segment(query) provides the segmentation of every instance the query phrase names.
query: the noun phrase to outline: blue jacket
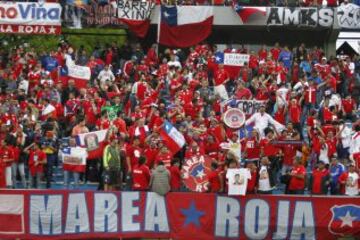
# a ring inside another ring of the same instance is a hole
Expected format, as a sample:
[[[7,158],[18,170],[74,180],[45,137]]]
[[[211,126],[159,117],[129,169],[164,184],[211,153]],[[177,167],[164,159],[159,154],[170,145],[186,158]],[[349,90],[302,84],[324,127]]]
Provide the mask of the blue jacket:
[[[340,163],[336,164],[335,166],[331,165],[330,166],[330,176],[331,184],[336,184],[338,179],[343,172],[345,171],[345,167]]]

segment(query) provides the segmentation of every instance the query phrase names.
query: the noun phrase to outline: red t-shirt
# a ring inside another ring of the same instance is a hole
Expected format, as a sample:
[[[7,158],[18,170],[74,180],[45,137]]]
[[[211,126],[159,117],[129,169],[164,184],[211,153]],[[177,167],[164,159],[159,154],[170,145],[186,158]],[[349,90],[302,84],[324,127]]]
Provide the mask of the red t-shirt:
[[[252,193],[254,192],[257,181],[257,171],[253,171],[252,173],[251,171],[251,179],[248,180],[247,191],[248,193]]]
[[[43,151],[39,150],[31,150],[29,154],[29,167],[31,175],[33,176],[37,173],[42,173],[43,171],[43,164],[39,164],[36,166],[35,167],[35,163],[41,161],[41,162],[46,161],[46,155]]]
[[[260,154],[260,148],[259,144],[256,139],[257,138],[249,138],[245,140],[245,144],[244,144],[246,148],[247,155],[247,159],[254,159],[259,158]]]
[[[128,145],[128,147],[126,149],[126,153],[129,158],[130,158],[130,162],[131,168],[138,164],[138,160],[141,155],[142,155],[143,149],[138,146],[133,147],[135,146]]]
[[[270,141],[268,139],[264,138],[260,140],[260,147],[263,148],[264,155],[267,156],[276,156],[278,153],[279,149],[272,144],[270,144]]]
[[[288,189],[291,190],[304,190],[305,186],[305,179],[306,178],[302,179],[295,177],[291,177]],[[301,165],[298,166],[293,168],[291,172],[292,173],[297,174],[301,174],[305,176],[306,172],[305,167]]]
[[[12,162],[6,162],[3,160],[10,159],[14,159],[14,153],[11,147],[6,147],[4,148],[0,148],[0,160],[6,167],[11,166]]]
[[[171,190],[174,191],[178,191],[180,189],[181,185],[181,175],[180,170],[178,166],[173,165],[173,166],[170,167],[170,182]]]
[[[220,178],[219,174],[219,170],[214,170],[216,171],[211,171],[207,176],[208,181],[210,186],[210,191],[213,192],[218,192],[221,188]]]
[[[156,157],[155,163],[157,166],[159,162],[162,161],[164,163],[165,167],[169,169],[171,164],[172,156],[172,154],[170,153],[158,153],[158,155]]]
[[[220,69],[216,71],[215,74],[214,78],[215,86],[218,86],[224,83],[229,77],[227,73],[224,69]]]
[[[132,189],[135,190],[144,190],[148,189],[150,181],[150,171],[147,165],[143,164],[144,165],[135,165],[135,166],[132,171]]]
[[[315,194],[322,194],[322,186],[321,188],[322,183],[322,179],[328,175],[329,174],[328,170],[324,169],[323,170],[315,169],[314,168],[312,175],[312,193]]]
[[[300,123],[301,109],[299,105],[295,104],[291,104],[289,107],[289,113],[290,121],[294,123]]]
[[[345,113],[350,114],[351,114],[354,108],[355,105],[356,107],[356,104],[354,100],[352,99],[343,99],[342,101],[342,105],[344,109]]]

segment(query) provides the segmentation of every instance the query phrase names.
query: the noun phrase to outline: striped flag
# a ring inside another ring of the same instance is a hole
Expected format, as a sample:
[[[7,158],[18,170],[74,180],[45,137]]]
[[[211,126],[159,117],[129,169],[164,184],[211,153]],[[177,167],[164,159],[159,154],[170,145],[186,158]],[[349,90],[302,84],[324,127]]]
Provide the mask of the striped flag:
[[[185,144],[185,139],[183,135],[169,122],[167,121],[165,121],[163,126],[160,130],[160,135],[166,144],[170,151],[174,154],[176,154]]]
[[[78,172],[85,172],[86,168],[86,160],[88,156],[87,150],[85,148],[77,147],[68,147],[63,149],[62,148],[63,165],[63,169],[67,171]]]
[[[0,197],[0,234],[24,234],[24,196],[20,194],[1,194]]]

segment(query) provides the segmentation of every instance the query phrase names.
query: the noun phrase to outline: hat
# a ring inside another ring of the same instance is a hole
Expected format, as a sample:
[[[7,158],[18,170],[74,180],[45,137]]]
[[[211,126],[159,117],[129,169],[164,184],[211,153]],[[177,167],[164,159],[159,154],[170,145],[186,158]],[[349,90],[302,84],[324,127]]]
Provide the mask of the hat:
[[[326,57],[322,57],[322,60],[327,60],[327,58]]]

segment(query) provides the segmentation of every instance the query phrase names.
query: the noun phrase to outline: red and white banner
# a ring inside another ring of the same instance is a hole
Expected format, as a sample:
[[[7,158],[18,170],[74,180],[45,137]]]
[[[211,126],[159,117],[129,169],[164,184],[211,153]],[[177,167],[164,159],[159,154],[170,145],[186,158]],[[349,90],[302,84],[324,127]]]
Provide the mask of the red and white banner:
[[[254,114],[255,113],[259,110],[261,105],[266,104],[266,101],[260,100],[244,100],[230,99],[223,102],[222,101],[221,107],[222,105],[222,112],[226,112],[229,108],[237,108],[244,112],[247,118]]]
[[[78,172],[85,172],[86,168],[86,160],[88,156],[87,150],[85,148],[77,147],[69,147],[62,149],[63,169],[67,171]]]
[[[75,85],[78,89],[81,88],[86,88],[87,86],[87,84],[91,77],[91,70],[89,67],[76,65],[75,64],[73,65],[68,65],[68,77],[74,80],[75,81]]]
[[[49,190],[1,190],[0,195],[0,239],[64,239],[115,238],[155,238],[194,239],[195,235],[197,240],[228,239],[318,239],[334,240],[343,237],[358,239],[360,235],[360,197],[322,196],[256,195],[241,197],[201,193],[169,193],[164,197],[152,192],[109,192]]]
[[[155,3],[151,1],[143,1],[121,0],[117,0],[117,16],[120,21],[127,25],[129,29],[139,37],[145,37],[147,33],[150,26],[150,17],[151,13],[155,6]]]
[[[85,148],[86,148],[88,155],[87,159],[91,160],[94,159],[101,158],[103,153],[103,151],[106,145],[106,138],[108,129],[104,129],[106,130],[102,130],[81,134],[77,135],[75,139],[78,146]]]
[[[185,139],[182,133],[179,132],[170,122],[166,121],[165,121],[163,126],[160,130],[160,135],[163,140],[169,149],[172,153],[172,154],[176,154],[185,144]]]
[[[0,2],[0,33],[38,34],[61,34],[61,8],[60,4],[56,3],[46,3],[24,2]]]

